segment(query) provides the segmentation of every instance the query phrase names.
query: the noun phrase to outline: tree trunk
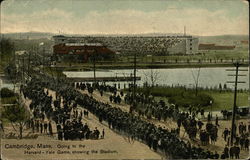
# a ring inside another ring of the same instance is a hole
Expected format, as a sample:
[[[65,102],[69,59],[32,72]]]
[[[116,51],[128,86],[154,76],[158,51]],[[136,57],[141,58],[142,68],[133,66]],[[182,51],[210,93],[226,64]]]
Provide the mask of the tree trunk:
[[[20,139],[24,138],[22,136],[23,131],[23,127],[21,123],[18,125],[20,125],[19,129],[19,133]]]
[[[195,94],[197,98],[198,92],[198,84],[197,82],[195,89]]]

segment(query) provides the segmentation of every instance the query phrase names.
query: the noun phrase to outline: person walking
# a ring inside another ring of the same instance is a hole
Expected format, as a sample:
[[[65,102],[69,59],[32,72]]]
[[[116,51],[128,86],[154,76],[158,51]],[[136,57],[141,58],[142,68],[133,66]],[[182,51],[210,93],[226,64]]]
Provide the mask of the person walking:
[[[226,146],[228,145],[226,145],[223,152],[225,156],[225,158],[229,158],[229,148]]]
[[[238,159],[240,159],[240,148],[237,144],[237,147],[236,145],[234,151],[235,149],[235,153],[233,154],[235,154],[235,158]]]
[[[41,121],[40,126],[40,133],[43,133],[43,123]]]
[[[47,122],[44,122],[44,133],[47,133],[47,128],[48,126]]]
[[[211,120],[211,113],[209,112],[207,117],[207,121],[210,122]]]
[[[4,133],[4,129],[2,120],[0,120],[0,131],[3,131]]]
[[[53,134],[51,121],[49,121],[48,130],[49,128],[49,133],[52,137]]]
[[[245,141],[245,150],[248,150],[249,148],[249,138],[246,138]]]
[[[102,137],[104,140],[105,133],[104,128],[102,131]]]
[[[216,114],[216,118],[215,122],[216,126],[219,126],[218,120],[218,116]]]

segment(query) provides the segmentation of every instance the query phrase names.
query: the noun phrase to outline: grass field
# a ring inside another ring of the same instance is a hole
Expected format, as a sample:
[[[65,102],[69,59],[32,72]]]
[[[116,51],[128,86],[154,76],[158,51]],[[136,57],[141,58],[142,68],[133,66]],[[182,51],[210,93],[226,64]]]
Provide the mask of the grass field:
[[[220,93],[217,91],[201,91],[204,92],[214,98],[214,103],[212,105],[212,110],[232,109],[234,97],[234,93],[232,92],[226,92]],[[244,92],[242,93],[238,93],[237,96],[237,106],[249,106],[249,94],[248,92]]]
[[[228,110],[232,109],[234,97],[234,92],[230,91],[223,91],[220,93],[219,91],[213,90],[202,90],[197,93],[204,94],[211,96],[213,100],[212,106],[212,110],[215,111],[226,109]],[[163,100],[166,102],[168,102],[169,97],[167,96],[169,92],[174,92],[174,89],[170,88],[165,88],[164,87],[157,89],[153,89],[151,93],[155,96],[157,101],[162,100]],[[248,106],[249,104],[249,93],[247,92],[238,92],[237,97],[237,106]],[[207,106],[203,108],[206,110],[211,110],[211,106]],[[177,93],[181,91],[176,91],[176,94],[179,94]],[[191,92],[193,92],[192,90]]]
[[[178,55],[160,56],[138,56],[139,62],[145,62],[160,61],[167,60],[165,61],[172,60],[184,61],[189,60],[199,60],[199,59],[203,60],[207,60],[211,59],[213,60],[217,59],[218,60],[222,59],[224,60],[228,60],[235,59],[233,60],[240,59],[238,60],[244,59],[248,59],[249,55],[248,54],[248,50],[231,50],[223,51],[217,50],[219,51],[202,51],[201,54],[191,55]],[[124,57],[120,58],[121,61],[125,61],[127,62],[132,60],[133,56],[126,56],[128,57]]]

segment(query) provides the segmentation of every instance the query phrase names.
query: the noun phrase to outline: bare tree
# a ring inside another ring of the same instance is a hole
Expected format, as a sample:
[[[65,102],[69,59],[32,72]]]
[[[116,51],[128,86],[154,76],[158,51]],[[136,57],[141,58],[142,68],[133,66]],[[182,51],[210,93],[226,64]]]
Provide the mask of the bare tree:
[[[160,78],[160,74],[159,71],[151,69],[150,72],[146,72],[142,73],[145,75],[145,84],[151,86],[149,87],[154,87],[157,82],[158,82]]]
[[[196,97],[198,94],[198,90],[199,80],[201,67],[199,67],[196,74],[195,74],[193,70],[191,70],[193,79],[195,84],[195,93]]]

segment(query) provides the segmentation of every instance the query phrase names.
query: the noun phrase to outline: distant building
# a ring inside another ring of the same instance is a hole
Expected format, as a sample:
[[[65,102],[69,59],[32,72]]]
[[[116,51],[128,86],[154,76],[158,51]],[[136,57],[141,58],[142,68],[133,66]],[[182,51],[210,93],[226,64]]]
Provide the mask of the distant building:
[[[129,55],[130,54],[134,54],[135,52],[142,55],[163,55],[180,54],[184,55],[185,54],[194,54],[198,53],[198,39],[191,36],[95,36],[73,37],[67,37],[62,35],[58,35],[53,37],[55,45],[62,44],[72,43],[79,44],[90,44],[95,43],[101,44],[105,46],[116,53],[125,54]]]
[[[241,43],[243,45],[249,45],[249,41],[247,40],[242,40]]]
[[[188,55],[193,54],[197,54],[198,52],[198,40],[199,42],[198,38],[195,38],[191,36],[184,36],[182,37],[178,37],[178,40],[179,42],[169,48],[168,50],[170,54],[186,54]]]
[[[230,45],[227,46],[223,45],[207,44],[199,44],[199,50],[231,50],[235,49],[235,46],[233,45],[228,46]]]
[[[234,41],[234,43],[233,43],[236,47],[235,48],[239,50],[248,50],[249,46],[249,41],[247,40],[240,40],[238,41]]]
[[[53,46],[53,53],[58,56],[72,55],[79,56],[77,57],[82,59],[81,60],[85,62],[89,60],[89,57],[94,55],[95,56],[100,59],[107,59],[113,56],[115,53],[107,48],[101,44],[97,43],[61,43]]]
[[[71,36],[73,37],[68,37],[61,35],[56,35],[58,36],[53,36],[54,43],[55,45],[59,44],[68,43],[85,43],[87,42],[85,37],[75,37]]]

